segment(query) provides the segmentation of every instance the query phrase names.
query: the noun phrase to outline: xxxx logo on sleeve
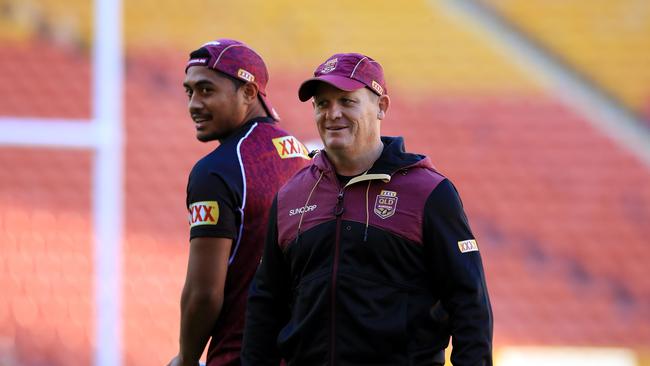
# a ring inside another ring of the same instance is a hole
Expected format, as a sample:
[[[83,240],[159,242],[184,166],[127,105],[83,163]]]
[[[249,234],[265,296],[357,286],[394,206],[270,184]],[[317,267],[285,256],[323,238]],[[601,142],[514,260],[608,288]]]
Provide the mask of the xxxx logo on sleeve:
[[[192,203],[189,207],[189,222],[191,227],[202,225],[216,225],[218,221],[219,217],[219,207],[217,201],[201,201]]]
[[[381,190],[380,194],[376,198],[374,209],[375,214],[382,219],[386,219],[394,215],[396,209],[398,198],[396,192],[392,191],[385,190]]]
[[[479,251],[478,246],[476,240],[471,239],[469,240],[459,241],[458,244],[459,249],[461,253],[465,253],[475,251]]]
[[[272,141],[279,155],[283,159],[299,157],[305,159],[309,159],[308,152],[306,148],[299,140],[292,136],[282,136],[284,137],[273,138]]]

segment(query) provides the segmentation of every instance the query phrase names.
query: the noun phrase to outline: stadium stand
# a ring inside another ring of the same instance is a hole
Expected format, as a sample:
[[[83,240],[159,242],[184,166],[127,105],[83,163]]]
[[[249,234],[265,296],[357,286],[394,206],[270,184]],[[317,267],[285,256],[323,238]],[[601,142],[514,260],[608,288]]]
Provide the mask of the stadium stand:
[[[541,43],[571,65],[579,72],[585,75],[641,115],[650,121],[650,50],[650,4],[642,0],[626,0],[566,1],[562,2],[538,0],[528,1],[504,0],[485,0],[507,19],[532,38]]]
[[[175,1],[125,3],[126,67],[126,197],[123,290],[124,361],[126,365],[165,364],[176,350],[178,335],[178,304],[186,263],[187,224],[184,203],[186,175],[195,160],[214,147],[195,142],[180,83],[187,50],[219,33],[245,39],[265,56],[271,68],[270,98],[283,117],[283,123],[304,140],[317,138],[311,122],[311,106],[297,103],[296,88],[318,61],[333,51],[363,48],[385,65],[393,104],[383,131],[390,135],[404,135],[409,149],[430,155],[437,167],[454,181],[460,191],[483,252],[496,320],[495,345],[565,345],[620,346],[642,349],[650,343],[650,280],[645,274],[650,255],[646,240],[650,233],[650,169],[598,131],[568,106],[546,94],[466,25],[444,15],[440,7],[422,1],[404,2],[383,1],[370,12],[359,2],[347,2],[346,12],[339,11],[344,1],[306,2],[300,11],[291,11],[293,1],[225,3],[216,22],[200,0],[189,0],[180,8]],[[91,189],[92,153],[85,151],[0,147],[0,284],[8,295],[0,297],[0,365],[56,365],[91,364],[93,345]],[[81,22],[71,43],[53,42],[45,33],[17,27],[0,26],[0,116],[86,118],[90,117],[90,59],[84,44],[91,39]],[[614,69],[579,62],[594,56],[582,48],[556,48],[581,70],[599,80],[634,109],[643,108],[643,92],[639,87],[610,76]],[[504,14],[526,13],[543,2],[534,0],[528,8],[519,2],[491,1]],[[60,24],[56,2],[31,3],[50,24]],[[607,12],[587,12],[577,5],[571,16],[582,18],[577,24],[592,24]],[[530,15],[509,15],[525,29],[543,21]],[[245,14],[252,16],[249,29],[228,14]],[[352,21],[361,29],[350,33],[341,32]],[[564,33],[554,31],[546,36],[554,42]],[[82,1],[70,1],[72,9],[83,9]],[[195,7],[203,9],[194,15],[184,11]],[[612,39],[612,51],[624,47]],[[642,49],[628,57],[644,57]],[[560,25],[569,15],[555,17]],[[647,71],[639,70],[638,83]]]
[[[0,84],[0,112],[2,116],[29,117],[69,118],[75,119],[89,118],[91,109],[90,98],[90,81],[88,56],[83,52],[73,48],[60,47],[45,40],[36,40],[28,42],[23,42],[15,40],[4,40],[3,45],[0,49],[0,66],[3,78]]]
[[[0,249],[0,278],[3,295],[0,299],[0,365],[71,364],[89,364],[92,355],[90,346],[93,326],[92,261],[92,234],[89,221],[90,211],[90,153],[40,149],[23,149],[2,147],[0,151]],[[8,362],[9,357],[15,358],[16,363]]]

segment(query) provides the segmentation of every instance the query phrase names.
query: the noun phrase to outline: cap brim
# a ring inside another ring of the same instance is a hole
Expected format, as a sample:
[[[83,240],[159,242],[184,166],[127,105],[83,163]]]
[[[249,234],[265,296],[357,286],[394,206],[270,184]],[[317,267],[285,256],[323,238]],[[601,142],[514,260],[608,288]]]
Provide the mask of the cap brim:
[[[333,75],[324,75],[322,76],[309,79],[302,83],[298,92],[300,101],[305,102],[314,96],[317,87],[320,82],[323,82],[345,91],[352,91],[363,88],[367,85],[360,82],[343,76]]]
[[[276,111],[272,106],[266,97],[260,92],[258,92],[258,96],[264,108],[270,117],[277,121],[281,119]]]

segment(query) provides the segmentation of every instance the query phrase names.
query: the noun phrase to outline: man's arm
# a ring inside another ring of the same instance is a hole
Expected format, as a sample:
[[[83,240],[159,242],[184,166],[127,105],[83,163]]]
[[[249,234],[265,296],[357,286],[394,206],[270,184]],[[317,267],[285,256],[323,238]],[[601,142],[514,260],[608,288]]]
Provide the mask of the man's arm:
[[[220,175],[215,172],[212,162],[206,157],[198,162],[191,171],[188,181],[186,203],[188,211],[190,246],[185,284],[181,296],[180,351],[167,366],[196,365],[208,341],[220,314],[224,299],[224,289],[229,257],[232,243],[237,234],[237,191]]]
[[[456,189],[449,180],[444,179],[434,190],[429,197],[425,207],[424,228],[425,242],[429,255],[436,288],[444,309],[448,313],[453,347],[451,358],[452,364],[460,366],[492,366],[492,339],[493,325],[492,312],[480,254]]]
[[[221,311],[224,297],[224,288],[232,239],[226,238],[197,237],[190,240],[190,251],[186,279],[181,298],[181,319],[179,365],[197,365]]]
[[[287,322],[289,318],[289,298],[288,294],[290,289],[289,272],[282,251],[277,242],[277,196],[273,203],[269,217],[268,229],[263,256],[254,278],[251,284],[248,298],[242,352],[242,366],[279,365],[280,357],[277,345],[277,338],[280,330]]]

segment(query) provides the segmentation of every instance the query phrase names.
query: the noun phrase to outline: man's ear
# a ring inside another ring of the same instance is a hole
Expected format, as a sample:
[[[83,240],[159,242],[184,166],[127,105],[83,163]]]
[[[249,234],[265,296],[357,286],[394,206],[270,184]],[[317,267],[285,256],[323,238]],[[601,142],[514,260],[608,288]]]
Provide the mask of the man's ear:
[[[241,91],[243,97],[247,104],[249,104],[257,100],[258,92],[259,92],[258,87],[255,83],[251,82],[247,82],[241,86],[240,89],[240,93]]]
[[[378,120],[383,120],[385,117],[390,105],[390,99],[388,95],[382,95],[381,97],[380,95],[378,102],[379,110],[377,116]]]

